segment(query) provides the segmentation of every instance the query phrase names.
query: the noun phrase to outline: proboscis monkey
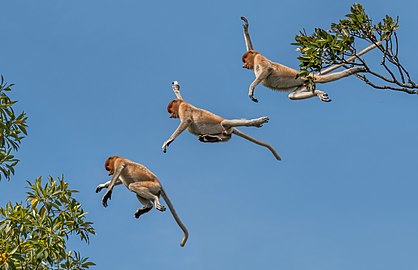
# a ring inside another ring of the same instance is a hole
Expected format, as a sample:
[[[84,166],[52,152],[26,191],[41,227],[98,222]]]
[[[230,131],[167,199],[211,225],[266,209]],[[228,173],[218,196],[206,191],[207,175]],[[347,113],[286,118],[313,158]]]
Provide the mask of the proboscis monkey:
[[[162,149],[165,154],[167,146],[173,142],[186,128],[189,132],[198,136],[199,141],[208,143],[221,142],[225,142],[229,140],[233,134],[237,135],[252,142],[265,147],[270,150],[277,160],[281,160],[280,157],[272,146],[264,142],[258,140],[238,130],[236,127],[241,126],[249,126],[260,127],[270,119],[267,117],[262,117],[255,119],[245,120],[247,119],[239,119],[229,120],[221,117],[208,111],[198,108],[183,100],[179,92],[180,87],[177,81],[173,81],[173,89],[178,98],[171,101],[168,105],[167,110],[170,114],[170,118],[180,118],[180,123],[178,127],[162,147]]]
[[[306,84],[307,78],[297,76],[299,72],[294,69],[278,63],[271,61],[252,48],[253,47],[248,30],[249,25],[248,20],[244,17],[240,17],[244,22],[243,26],[247,52],[242,56],[243,68],[254,70],[256,78],[250,85],[248,95],[251,100],[255,102],[259,102],[254,96],[254,90],[257,85],[261,83],[265,86],[274,90],[284,91],[288,91],[292,92],[287,96],[292,100],[304,99],[318,96],[323,102],[330,102],[328,94],[322,91],[314,89],[308,89]],[[354,67],[341,71],[325,75],[325,71],[320,74],[311,74],[315,83],[324,83],[331,82],[360,72],[364,72],[367,70],[362,67]]]
[[[138,199],[143,206],[142,208],[138,208],[134,214],[134,218],[138,218],[143,214],[148,212],[155,206],[156,209],[160,211],[165,211],[166,209],[159,201],[159,196],[161,195],[167,204],[176,222],[184,232],[184,236],[180,244],[183,248],[188,238],[188,231],[178,216],[171,202],[157,177],[148,169],[143,165],[118,156],[110,156],[105,163],[105,168],[112,176],[111,180],[97,186],[96,193],[100,192],[104,188],[108,188],[102,199],[102,203],[104,207],[108,206],[107,201],[111,198],[113,187],[116,185],[123,184],[131,191],[135,193]]]

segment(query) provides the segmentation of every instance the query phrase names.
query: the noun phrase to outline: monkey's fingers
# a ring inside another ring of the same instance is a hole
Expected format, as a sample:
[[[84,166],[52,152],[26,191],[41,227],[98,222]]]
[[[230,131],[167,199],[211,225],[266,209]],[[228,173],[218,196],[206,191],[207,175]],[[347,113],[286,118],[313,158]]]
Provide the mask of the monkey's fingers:
[[[252,96],[249,96],[249,97],[252,101],[257,103],[259,101],[257,99]]]
[[[245,23],[246,24],[248,25],[248,21],[246,17],[245,16],[241,16],[241,21],[242,19]]]
[[[104,188],[102,187],[101,187],[100,185],[96,187],[96,193],[98,193]]]
[[[111,200],[111,194],[113,193],[108,191],[103,197],[102,202],[103,206],[106,207],[108,206],[107,201],[110,200]]]

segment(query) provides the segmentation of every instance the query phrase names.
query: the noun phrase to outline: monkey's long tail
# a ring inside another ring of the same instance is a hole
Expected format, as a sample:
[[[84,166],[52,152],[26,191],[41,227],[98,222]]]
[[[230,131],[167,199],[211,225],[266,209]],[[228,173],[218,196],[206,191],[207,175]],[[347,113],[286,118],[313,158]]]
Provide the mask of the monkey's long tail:
[[[166,194],[165,190],[162,187],[161,190],[161,195],[167,204],[175,220],[184,233],[184,235],[180,244],[183,248],[188,238],[188,231],[184,224],[182,223],[175,210],[170,200]]]
[[[235,128],[233,129],[233,133],[252,142],[265,147],[269,149],[275,157],[277,160],[281,160],[281,158],[272,146],[264,142],[258,140],[242,132]]]

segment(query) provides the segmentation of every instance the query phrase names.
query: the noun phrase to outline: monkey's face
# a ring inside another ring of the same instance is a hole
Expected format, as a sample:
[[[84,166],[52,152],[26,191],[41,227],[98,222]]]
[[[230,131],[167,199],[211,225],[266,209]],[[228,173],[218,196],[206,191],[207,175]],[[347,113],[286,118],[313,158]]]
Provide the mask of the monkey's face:
[[[254,69],[254,58],[257,53],[255,50],[251,50],[247,52],[242,56],[242,59],[243,63],[244,63],[242,67],[248,69]]]
[[[176,100],[173,100],[168,104],[167,109],[168,113],[170,113],[170,118],[179,118],[179,106],[181,102],[182,101],[178,99],[174,99]]]
[[[105,169],[110,172],[109,173],[108,176],[113,175],[114,171],[114,164],[116,157],[117,156],[112,156],[108,158],[105,163]]]

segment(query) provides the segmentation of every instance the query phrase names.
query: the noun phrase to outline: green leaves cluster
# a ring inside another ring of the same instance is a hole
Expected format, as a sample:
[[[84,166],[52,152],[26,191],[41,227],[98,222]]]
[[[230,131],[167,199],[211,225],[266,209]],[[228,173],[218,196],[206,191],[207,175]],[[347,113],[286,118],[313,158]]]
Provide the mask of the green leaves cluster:
[[[29,182],[26,203],[8,203],[4,208],[0,208],[0,269],[86,269],[95,264],[91,262],[86,258],[81,257],[80,252],[67,251],[66,242],[70,235],[78,235],[80,239],[89,242],[89,235],[95,233],[92,223],[85,220],[87,213],[82,209],[80,204],[72,195],[78,191],[69,189],[63,177],[54,179],[50,176],[48,182],[44,185],[41,178],[36,179],[34,184]]]
[[[298,46],[301,54],[298,58],[300,62],[300,76],[307,76],[312,72],[319,72],[324,68],[337,64],[344,63],[344,59],[356,54],[355,41],[360,39],[375,44],[379,41],[388,40],[399,27],[397,18],[395,19],[387,15],[382,21],[375,25],[365,12],[361,4],[354,4],[351,8],[351,13],[346,15],[346,19],[341,20],[337,23],[333,23],[330,30],[325,30],[317,27],[311,35],[307,35],[305,31],[295,36],[296,42],[291,44]]]
[[[0,81],[0,181],[3,175],[8,181],[13,173],[14,175],[14,168],[19,161],[12,153],[12,150],[17,151],[20,145],[21,141],[27,134],[26,128],[27,126],[26,122],[27,118],[26,114],[23,112],[16,116],[12,106],[18,101],[11,100],[6,93],[9,92],[14,84],[9,84],[5,82],[3,76],[1,76]]]

